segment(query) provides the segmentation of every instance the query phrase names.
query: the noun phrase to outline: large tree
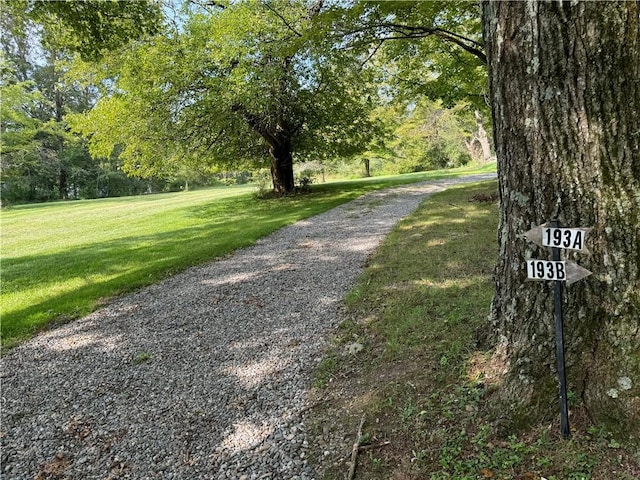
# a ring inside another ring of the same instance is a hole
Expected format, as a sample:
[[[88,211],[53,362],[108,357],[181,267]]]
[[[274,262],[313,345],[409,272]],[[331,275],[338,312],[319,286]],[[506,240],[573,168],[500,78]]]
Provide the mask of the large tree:
[[[521,234],[558,216],[563,227],[594,227],[587,240],[592,255],[573,255],[575,261],[595,274],[565,289],[564,306],[569,390],[579,397],[593,421],[606,423],[624,433],[638,434],[640,411],[640,2],[541,2],[530,0],[524,2],[488,1],[483,3],[484,36],[488,54],[501,206],[499,237],[500,254],[496,274],[496,289],[491,318],[499,334],[499,350],[507,361],[508,371],[502,390],[503,398],[514,407],[515,418],[532,418],[555,411],[557,394],[553,334],[553,288],[547,283],[526,282],[525,258],[549,258],[549,252],[526,241]]]
[[[143,44],[119,57],[117,74],[103,98],[87,117],[74,119],[77,128],[90,136],[94,151],[104,154],[121,144],[128,172],[143,176],[190,160],[199,163],[208,161],[220,165],[238,165],[248,161],[269,165],[275,192],[282,194],[294,189],[293,160],[331,155],[351,155],[367,147],[378,131],[369,114],[375,104],[376,89],[367,78],[368,71],[355,69],[358,64],[354,57],[311,35],[322,2],[252,0],[219,4],[207,11],[195,10],[178,31],[157,36],[153,42]]]

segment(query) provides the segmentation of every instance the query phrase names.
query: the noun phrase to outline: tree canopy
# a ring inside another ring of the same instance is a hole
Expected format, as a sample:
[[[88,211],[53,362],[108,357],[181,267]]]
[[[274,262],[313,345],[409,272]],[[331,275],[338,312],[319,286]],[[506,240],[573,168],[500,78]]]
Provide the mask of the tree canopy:
[[[60,33],[59,41],[67,48],[81,54],[83,58],[94,60],[101,58],[106,52],[119,48],[123,44],[156,33],[161,25],[162,15],[160,2],[152,0],[105,0],[101,1],[79,0],[50,1],[45,0],[10,0],[14,10],[23,12],[48,30],[57,29]]]
[[[39,91],[45,99],[37,116],[45,122],[52,118],[65,130],[68,121],[77,133],[89,138],[92,156],[103,165],[117,163],[129,175],[148,178],[170,178],[216,169],[223,171],[270,166],[275,190],[282,194],[293,189],[292,164],[296,161],[328,163],[338,158],[347,159],[359,152],[379,151],[383,141],[391,139],[389,122],[381,122],[378,113],[395,101],[410,109],[425,95],[450,107],[463,98],[470,110],[481,107],[485,84],[482,47],[479,39],[477,7],[434,2],[348,2],[296,0],[221,2],[176,1],[172,3],[107,1],[48,2],[36,0],[14,0],[2,18],[10,34],[3,37],[3,48],[18,81],[32,81],[29,91]],[[65,172],[76,167],[63,166],[55,187],[62,198],[70,194]],[[35,43],[37,37],[48,63],[42,66]],[[395,132],[397,145],[411,129],[401,128]],[[415,167],[440,163],[415,160]],[[17,181],[24,170],[13,170]],[[74,52],[80,56],[70,69]],[[63,141],[54,157],[64,152]]]
[[[486,57],[483,43],[479,4],[475,2],[430,1],[426,2],[404,1],[338,2],[324,14],[328,28],[324,35],[339,36],[348,48],[362,51],[368,59],[376,61],[385,74],[386,80],[394,87],[394,96],[411,100],[422,97],[442,101],[445,106],[450,107],[461,101],[473,104],[475,108],[487,110],[486,100],[488,92]]]

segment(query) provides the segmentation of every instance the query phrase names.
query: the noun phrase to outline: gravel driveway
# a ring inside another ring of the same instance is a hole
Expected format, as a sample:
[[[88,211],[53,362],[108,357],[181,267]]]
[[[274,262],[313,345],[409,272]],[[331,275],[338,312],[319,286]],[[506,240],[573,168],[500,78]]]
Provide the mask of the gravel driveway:
[[[280,230],[250,247],[202,267],[194,268],[114,302],[91,315],[38,336],[2,357],[1,473],[4,479],[268,479],[319,478],[307,459],[310,453],[303,412],[308,408],[313,371],[334,328],[341,322],[341,301],[362,270],[366,259],[398,220],[414,211],[424,197],[457,182],[485,180],[495,175],[477,175],[471,177],[405,186],[372,193],[325,213]]]

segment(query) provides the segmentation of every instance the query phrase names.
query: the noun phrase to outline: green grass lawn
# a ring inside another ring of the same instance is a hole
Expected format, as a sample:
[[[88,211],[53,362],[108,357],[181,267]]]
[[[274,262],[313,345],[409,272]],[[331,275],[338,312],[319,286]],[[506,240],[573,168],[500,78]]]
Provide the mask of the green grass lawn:
[[[494,164],[479,168],[470,168],[330,183],[314,185],[311,194],[274,199],[261,200],[256,197],[254,187],[228,187],[189,192],[144,196],[18,206],[3,210],[0,216],[2,304],[1,331],[3,346],[12,346],[52,322],[69,320],[90,312],[109,298],[152,283],[188,267],[202,263],[248,245],[275,230],[296,221],[322,212],[374,189],[424,180],[495,170]]]

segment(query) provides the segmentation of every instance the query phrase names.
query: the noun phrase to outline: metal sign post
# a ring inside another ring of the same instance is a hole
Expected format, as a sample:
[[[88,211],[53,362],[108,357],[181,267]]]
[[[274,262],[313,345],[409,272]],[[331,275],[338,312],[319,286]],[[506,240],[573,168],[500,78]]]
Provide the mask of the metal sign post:
[[[542,247],[552,247],[552,260],[527,259],[527,278],[531,280],[541,280],[554,281],[555,297],[554,315],[555,319],[556,350],[561,418],[561,432],[565,439],[570,437],[566,380],[562,305],[563,281],[569,285],[591,274],[589,270],[583,268],[572,262],[560,260],[560,248],[588,253],[585,244],[585,238],[592,228],[559,228],[559,222],[556,217],[548,224],[540,225],[531,229],[522,236]]]
[[[558,376],[560,396],[561,428],[562,436],[566,439],[570,437],[566,381],[564,350],[564,339],[562,309],[562,280],[555,280],[555,307],[554,311],[555,317],[556,349]],[[560,249],[557,247],[552,247],[552,260],[557,262],[560,261]],[[559,228],[558,220],[554,219],[551,223],[552,228]]]

